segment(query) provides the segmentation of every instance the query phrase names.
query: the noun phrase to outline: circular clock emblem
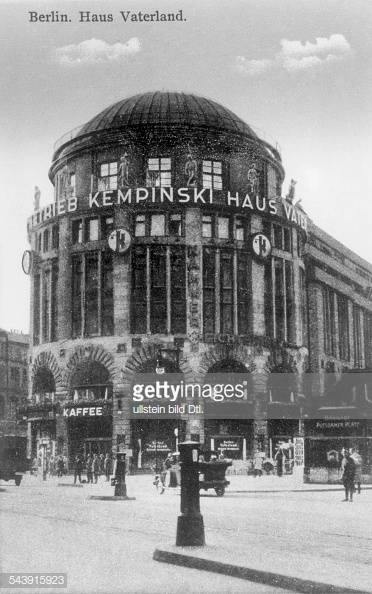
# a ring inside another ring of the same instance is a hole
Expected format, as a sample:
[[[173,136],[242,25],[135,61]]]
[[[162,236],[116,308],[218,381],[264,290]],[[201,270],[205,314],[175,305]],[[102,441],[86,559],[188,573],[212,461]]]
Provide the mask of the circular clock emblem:
[[[108,244],[111,249],[116,252],[122,254],[126,252],[130,247],[132,239],[130,234],[127,230],[123,229],[118,229],[113,231],[112,231],[108,238]]]
[[[271,245],[270,241],[263,233],[257,233],[252,236],[251,241],[252,249],[253,253],[258,259],[265,260],[270,256],[271,252]]]
[[[22,268],[25,274],[29,275],[31,271],[32,263],[32,256],[30,251],[26,250],[23,254],[22,259]]]

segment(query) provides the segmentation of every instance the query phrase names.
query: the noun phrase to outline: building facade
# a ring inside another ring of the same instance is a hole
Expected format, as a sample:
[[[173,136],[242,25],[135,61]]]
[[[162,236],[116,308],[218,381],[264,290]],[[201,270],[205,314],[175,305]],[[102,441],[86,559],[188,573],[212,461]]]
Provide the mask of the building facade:
[[[371,367],[372,266],[318,229],[294,199],[294,183],[285,198],[281,198],[284,172],[279,151],[256,135],[250,127],[230,111],[211,100],[187,94],[161,92],[138,95],[116,103],[56,143],[49,175],[55,191],[54,203],[41,209],[37,192],[33,212],[27,224],[30,249],[32,361],[28,429],[30,455],[36,455],[39,439],[49,439],[51,451],[73,459],[77,453],[116,451],[119,446],[130,450],[132,469],[147,469],[175,448],[178,439],[196,439],[212,450],[220,450],[243,466],[259,446],[273,457],[277,443],[305,435],[309,404],[327,393],[327,371],[336,382],[348,369]],[[131,413],[133,387],[150,374],[170,373],[186,384],[201,385],[214,375],[247,377],[245,418],[215,418],[211,415],[182,414],[177,418],[137,418]],[[363,431],[371,431],[366,419]]]
[[[28,364],[29,336],[19,332],[13,331],[7,331],[0,329],[0,436],[21,436],[25,435],[25,425],[20,424],[17,412],[18,407],[27,403],[28,391]]]

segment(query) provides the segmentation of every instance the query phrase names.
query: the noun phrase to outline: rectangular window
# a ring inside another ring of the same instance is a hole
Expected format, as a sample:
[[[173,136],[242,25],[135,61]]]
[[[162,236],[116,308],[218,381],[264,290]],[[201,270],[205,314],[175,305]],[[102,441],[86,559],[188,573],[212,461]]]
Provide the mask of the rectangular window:
[[[323,287],[323,312],[324,334],[324,352],[329,355],[333,356],[337,356],[336,350],[335,337],[335,292],[328,287]]]
[[[339,347],[340,353],[339,355],[342,360],[349,361],[350,359],[349,331],[349,320],[348,305],[348,301],[346,297],[341,295],[337,295],[338,324],[339,343]]]
[[[171,158],[148,158],[147,179],[147,185],[150,187],[169,187],[172,185],[171,180]]]
[[[46,229],[43,234],[43,251],[46,252],[48,251],[49,247],[49,231],[50,230]]]
[[[83,277],[82,256],[73,256],[72,259],[72,337],[75,338],[80,337],[82,333],[82,279]]]
[[[51,286],[51,338],[50,336],[51,341],[57,341],[58,319],[58,266],[55,262],[52,267]]]
[[[52,249],[58,249],[59,247],[59,227],[58,225],[54,225],[52,228]]]
[[[69,184],[70,186],[70,194],[71,196],[75,196],[76,194],[76,178],[75,173],[71,173],[70,176]]]
[[[278,225],[273,224],[273,233],[274,247],[277,249],[283,249],[282,235],[282,228]]]
[[[284,251],[291,252],[292,250],[292,233],[290,228],[283,227],[284,243]]]
[[[79,244],[83,242],[83,223],[82,219],[79,219],[72,221],[72,243],[75,244]]]
[[[354,332],[353,336],[354,344],[354,367],[362,367],[363,362],[362,353],[361,317],[361,309],[357,306],[353,306],[353,322]]]
[[[170,214],[169,219],[169,235],[172,236],[182,236],[182,218],[181,214]]]
[[[166,333],[167,327],[167,305],[166,282],[166,252],[164,246],[151,250],[151,291],[150,314],[150,327],[152,333]]]
[[[98,257],[98,253],[86,253],[85,268],[85,336],[98,335]]]
[[[39,344],[40,334],[40,274],[36,274],[34,277],[33,298],[33,341],[34,345]]]
[[[50,318],[50,276],[51,278],[50,270],[45,270],[43,276],[43,283],[42,306],[42,342],[49,342],[50,330],[50,326],[49,322]]]
[[[227,252],[221,251],[220,260],[220,332],[223,334],[233,334],[233,256],[232,252]]]
[[[372,314],[365,311],[364,314],[364,334],[365,346],[364,344],[365,350],[365,367],[369,369],[372,367]]]
[[[222,161],[207,160],[203,160],[202,169],[203,181],[202,179],[203,187],[210,188],[218,190],[222,190]]]
[[[150,235],[153,236],[164,236],[165,234],[165,215],[161,214],[153,214],[150,218]]]
[[[146,248],[139,246],[135,246],[132,252],[132,333],[137,334],[147,333],[147,269]]]
[[[184,247],[172,247],[170,255],[170,278],[171,300],[171,333],[173,334],[186,332],[186,269],[185,252]]]
[[[212,238],[213,234],[212,217],[213,216],[207,215],[203,215],[202,218],[202,236],[206,238]]]
[[[214,334],[215,330],[215,312],[216,308],[215,299],[215,285],[216,281],[215,252],[214,248],[204,248],[203,251],[203,331],[207,334]]]
[[[299,276],[300,284],[300,291],[301,313],[302,335],[302,341],[303,345],[308,346],[308,322],[307,313],[308,309],[307,304],[307,297],[306,278],[305,271],[301,268],[299,269],[300,277]]]
[[[101,218],[101,239],[107,239],[108,237],[114,229],[114,220],[113,216],[105,216]]]
[[[217,226],[218,238],[221,239],[229,239],[229,218],[227,217],[218,217],[217,220]]]
[[[113,298],[113,263],[112,252],[106,251],[102,253],[102,266],[101,290],[102,328],[102,335],[114,335]]]
[[[135,233],[134,233],[136,237],[141,237],[146,235],[146,219],[145,215],[137,215],[135,219]]]
[[[286,301],[286,340],[290,342],[295,342],[296,338],[295,333],[295,310],[293,290],[293,272],[292,263],[287,260],[284,261],[285,283],[285,289],[286,293],[285,297]]]
[[[117,190],[117,175],[118,169],[116,161],[110,162],[104,163],[100,165],[100,173],[98,181],[98,191],[113,190]]]
[[[98,218],[93,218],[89,219],[85,219],[85,240],[86,242],[91,241],[97,241],[99,238],[99,223]]]
[[[245,226],[246,220],[242,217],[235,217],[234,224],[234,236],[235,240],[242,241],[246,240],[245,239],[245,232],[246,224]]]
[[[284,261],[281,259],[273,259],[274,269],[274,280],[275,292],[274,296],[275,318],[275,338],[281,341],[286,341],[286,323],[285,317],[286,313],[285,304],[284,270]]]
[[[42,248],[42,236],[41,232],[38,236],[38,240],[37,247],[38,252],[41,252]]]
[[[239,250],[237,254],[237,291],[238,325],[238,334],[247,334],[249,331],[249,280],[250,274],[249,276],[248,262],[249,264],[248,254]]]

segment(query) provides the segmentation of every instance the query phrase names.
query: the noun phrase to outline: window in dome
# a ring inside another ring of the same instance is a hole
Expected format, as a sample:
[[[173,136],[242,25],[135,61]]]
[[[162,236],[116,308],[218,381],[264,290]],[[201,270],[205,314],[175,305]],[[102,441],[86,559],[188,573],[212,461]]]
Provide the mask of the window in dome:
[[[235,217],[234,224],[234,238],[239,241],[243,241],[245,240],[245,236],[246,220],[242,217]]]
[[[169,235],[174,236],[181,236],[182,234],[182,218],[181,214],[170,214],[169,221]]]
[[[202,220],[202,236],[206,238],[212,238],[213,229],[212,226],[212,216],[210,215],[203,215]]]
[[[147,174],[147,178],[146,182],[147,186],[152,187],[169,187],[172,185],[171,180],[171,158],[148,158]]]
[[[83,241],[83,223],[82,219],[79,219],[72,221],[72,243],[75,244],[82,243]]]
[[[137,215],[135,219],[135,233],[134,233],[136,237],[141,237],[146,235],[146,218],[144,214],[143,215],[141,214],[142,215]]]
[[[103,216],[101,220],[101,238],[103,239],[107,239],[111,232],[113,231],[114,227],[114,220],[113,216]]]
[[[100,175],[98,181],[98,190],[101,191],[109,190],[113,190],[117,189],[117,161],[113,162],[103,163],[100,166]]]
[[[152,214],[150,220],[150,235],[153,236],[164,236],[165,234],[165,215],[163,214]]]
[[[85,220],[85,241],[97,241],[99,237],[99,229],[98,218],[91,218]]]
[[[221,239],[229,239],[229,218],[227,217],[218,217],[217,220],[217,228],[218,238]]]
[[[203,188],[210,188],[218,190],[222,189],[222,161],[207,160],[203,160]]]

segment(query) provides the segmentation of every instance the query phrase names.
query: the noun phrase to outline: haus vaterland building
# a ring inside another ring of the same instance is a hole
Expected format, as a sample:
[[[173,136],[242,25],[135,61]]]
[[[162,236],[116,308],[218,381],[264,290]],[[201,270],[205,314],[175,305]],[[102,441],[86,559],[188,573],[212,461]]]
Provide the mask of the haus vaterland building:
[[[157,92],[138,95],[115,103],[56,143],[49,175],[54,188],[54,203],[41,209],[36,191],[34,212],[28,221],[30,248],[32,362],[28,421],[29,455],[36,455],[41,439],[49,439],[51,452],[64,454],[70,461],[79,453],[129,450],[132,471],[151,469],[155,460],[176,449],[176,439],[198,439],[206,450],[224,451],[237,468],[246,468],[257,446],[273,457],[277,443],[305,437],[305,469],[311,480],[327,480],[329,452],[347,445],[359,445],[368,473],[371,469],[371,424],[365,404],[371,399],[364,373],[349,372],[371,368],[372,304],[372,265],[315,226],[294,196],[294,181],[288,192],[283,189],[284,170],[278,148],[259,138],[252,128],[226,108],[209,99],[183,93]],[[246,414],[241,418],[214,418],[186,415],[179,418],[136,418],[131,413],[133,387],[146,375],[160,370],[201,386],[212,373],[247,377]],[[334,385],[343,386],[339,400]],[[362,393],[363,413],[357,406]]]

